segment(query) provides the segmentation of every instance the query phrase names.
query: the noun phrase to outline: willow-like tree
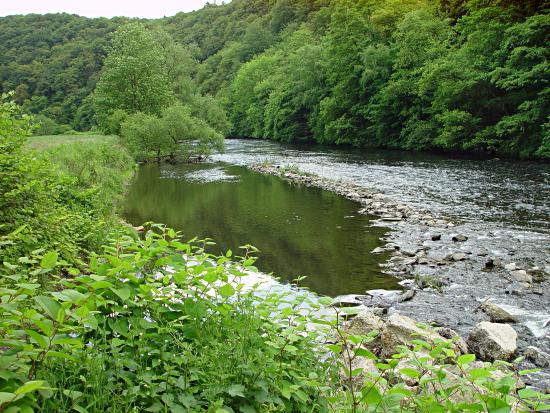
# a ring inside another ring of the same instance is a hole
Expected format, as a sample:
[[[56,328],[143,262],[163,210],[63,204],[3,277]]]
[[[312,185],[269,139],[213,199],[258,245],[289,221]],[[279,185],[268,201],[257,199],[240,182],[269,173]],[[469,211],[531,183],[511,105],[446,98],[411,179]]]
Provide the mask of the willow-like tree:
[[[153,33],[140,23],[129,23],[119,28],[114,34],[109,52],[105,60],[103,71],[95,92],[94,100],[99,124],[102,125],[115,110],[122,110],[130,114],[140,112],[150,114],[160,114],[162,110],[170,104],[173,99],[173,94],[167,73],[166,60],[161,47]]]

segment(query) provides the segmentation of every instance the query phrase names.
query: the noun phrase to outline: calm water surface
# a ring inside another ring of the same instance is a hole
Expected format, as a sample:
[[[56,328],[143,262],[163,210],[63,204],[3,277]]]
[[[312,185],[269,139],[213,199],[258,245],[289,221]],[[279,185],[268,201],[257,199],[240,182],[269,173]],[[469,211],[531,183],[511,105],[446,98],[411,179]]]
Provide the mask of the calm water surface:
[[[241,166],[222,164],[199,165],[145,165],[140,168],[126,199],[126,219],[136,225],[149,221],[161,222],[179,230],[189,239],[195,236],[213,238],[217,244],[217,252],[232,249],[236,254],[240,245],[251,244],[260,249],[259,270],[271,272],[287,281],[299,276],[307,276],[303,284],[316,292],[334,296],[347,293],[361,293],[368,289],[396,287],[396,280],[382,273],[378,265],[386,257],[370,254],[371,250],[383,244],[379,239],[386,234],[387,229],[370,226],[369,217],[357,214],[358,205],[332,193],[315,188],[299,187],[277,178],[252,172]]]
[[[520,255],[544,255],[550,241],[550,165],[546,164],[500,160],[483,160],[405,152],[332,148],[317,146],[286,145],[270,141],[252,140],[228,140],[226,153],[214,157],[215,163],[203,165],[148,165],[141,168],[128,194],[126,206],[126,218],[136,226],[150,220],[164,223],[180,230],[189,238],[196,236],[216,239],[219,250],[238,250],[238,246],[250,243],[261,250],[258,268],[287,280],[303,275],[307,276],[306,285],[316,292],[332,295],[348,293],[363,293],[366,289],[395,287],[396,280],[382,274],[378,266],[387,257],[371,255],[370,251],[382,243],[378,239],[386,234],[386,229],[370,226],[369,217],[357,215],[358,205],[331,193],[314,188],[300,188],[275,177],[265,176],[248,171],[244,166],[267,161],[283,165],[296,165],[302,170],[333,179],[343,179],[384,193],[391,198],[462,223],[475,231],[481,247],[484,240],[492,240],[486,247],[496,254],[522,249]]]

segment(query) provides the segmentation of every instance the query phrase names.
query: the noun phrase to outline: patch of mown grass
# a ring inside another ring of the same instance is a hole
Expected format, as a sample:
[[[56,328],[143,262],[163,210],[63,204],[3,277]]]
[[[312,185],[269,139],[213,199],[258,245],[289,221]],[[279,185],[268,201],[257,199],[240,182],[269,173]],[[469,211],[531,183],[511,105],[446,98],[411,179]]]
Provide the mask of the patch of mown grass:
[[[35,136],[29,137],[26,146],[35,149],[43,149],[78,142],[89,143],[93,144],[100,143],[110,143],[117,144],[117,137],[114,135],[103,135],[96,133],[76,133],[78,134],[62,135],[53,135]]]

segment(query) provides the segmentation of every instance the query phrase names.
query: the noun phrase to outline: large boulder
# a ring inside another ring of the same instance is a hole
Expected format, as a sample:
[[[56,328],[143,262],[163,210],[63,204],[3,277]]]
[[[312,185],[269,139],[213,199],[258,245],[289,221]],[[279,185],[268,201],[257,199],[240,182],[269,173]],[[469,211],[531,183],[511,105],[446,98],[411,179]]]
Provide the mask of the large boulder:
[[[398,351],[397,347],[402,345],[409,346],[412,340],[421,339],[433,343],[445,341],[443,337],[431,330],[425,329],[418,327],[415,321],[410,318],[397,313],[393,313],[387,318],[381,334],[382,354],[383,357],[388,357],[394,354]]]
[[[347,326],[347,332],[351,334],[360,335],[368,335],[371,331],[376,331],[380,332],[384,324],[384,323],[381,317],[375,313],[378,309],[367,308],[356,315]]]
[[[476,326],[470,333],[467,342],[469,347],[480,359],[485,361],[504,360],[510,360],[514,355],[517,349],[517,333],[510,325],[487,322],[479,322]]]

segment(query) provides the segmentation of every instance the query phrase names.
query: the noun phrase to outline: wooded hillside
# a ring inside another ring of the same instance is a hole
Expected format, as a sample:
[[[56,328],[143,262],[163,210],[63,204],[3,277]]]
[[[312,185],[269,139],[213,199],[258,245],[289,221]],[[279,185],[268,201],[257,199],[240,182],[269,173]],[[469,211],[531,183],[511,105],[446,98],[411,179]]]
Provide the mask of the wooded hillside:
[[[359,0],[235,0],[225,5],[209,5],[198,11],[146,22],[152,28],[166,32],[187,49],[187,71],[199,93],[213,95],[223,103],[233,124],[231,135],[274,139],[284,141],[306,141],[410,149],[475,151],[525,157],[550,157],[549,86],[549,64],[550,23],[548,1],[470,0]],[[94,109],[90,96],[97,82],[111,33],[129,19],[89,19],[69,14],[0,17],[0,81],[2,91],[16,90],[16,101],[43,120],[85,131],[94,125]]]

